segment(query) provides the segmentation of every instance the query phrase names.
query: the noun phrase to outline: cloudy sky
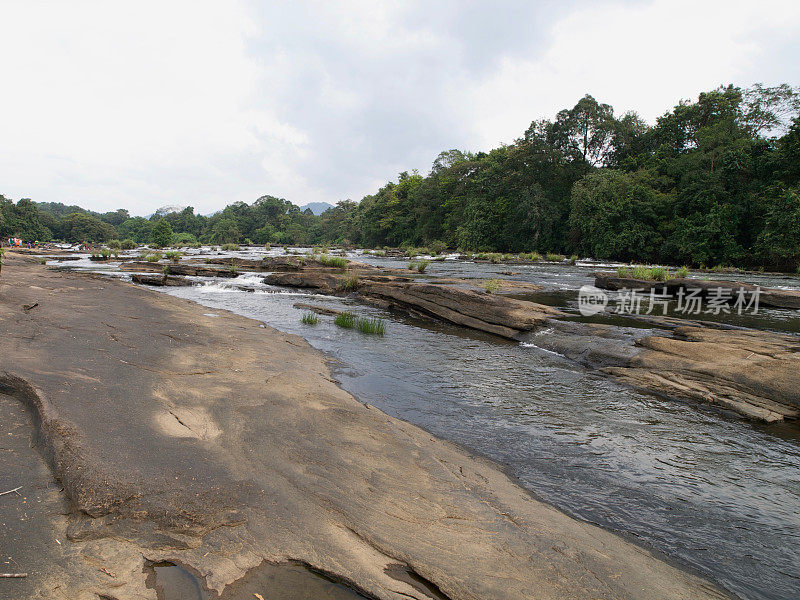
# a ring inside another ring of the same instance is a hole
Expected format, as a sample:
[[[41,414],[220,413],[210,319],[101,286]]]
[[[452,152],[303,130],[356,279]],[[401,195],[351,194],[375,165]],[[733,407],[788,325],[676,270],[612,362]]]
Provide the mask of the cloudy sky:
[[[677,102],[723,83],[800,84],[800,2],[670,0],[597,2],[512,0],[276,2],[253,0],[62,1],[0,0],[0,194],[79,205],[101,211],[123,207],[144,215],[163,205],[190,205],[207,214],[239,199],[250,202],[267,193],[299,203],[361,198],[404,170],[428,171],[438,152],[451,148],[485,150],[518,138],[533,119],[549,118],[587,93],[614,106],[617,114],[635,108],[649,123]]]

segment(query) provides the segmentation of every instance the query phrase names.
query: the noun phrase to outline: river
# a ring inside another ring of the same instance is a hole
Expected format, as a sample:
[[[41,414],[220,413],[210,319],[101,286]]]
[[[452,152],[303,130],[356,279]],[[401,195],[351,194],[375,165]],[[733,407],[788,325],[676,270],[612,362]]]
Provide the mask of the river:
[[[259,320],[282,331],[298,334],[329,355],[343,389],[391,414],[498,461],[530,492],[572,515],[614,530],[713,580],[745,599],[784,600],[800,598],[800,429],[795,425],[763,425],[750,423],[707,406],[637,392],[589,371],[554,353],[450,325],[388,313],[341,298],[305,294],[264,285],[260,275],[245,273],[232,280],[203,281],[193,287],[165,288],[169,294],[193,300],[213,310],[223,309]],[[574,310],[578,288],[593,281],[590,275],[597,265],[494,265],[450,260],[431,263],[427,273],[451,277],[516,279],[541,285],[543,289],[525,296]],[[332,317],[320,316],[317,326],[300,323],[301,311],[292,306],[300,300],[384,318],[388,322],[385,338],[374,337],[334,327]],[[725,316],[731,323],[785,332],[800,332],[799,311],[761,310],[757,316]],[[797,277],[747,275],[748,282],[778,287],[800,287]],[[406,261],[358,256],[359,260],[385,266],[404,266]],[[239,286],[256,287],[256,292],[239,290]]]

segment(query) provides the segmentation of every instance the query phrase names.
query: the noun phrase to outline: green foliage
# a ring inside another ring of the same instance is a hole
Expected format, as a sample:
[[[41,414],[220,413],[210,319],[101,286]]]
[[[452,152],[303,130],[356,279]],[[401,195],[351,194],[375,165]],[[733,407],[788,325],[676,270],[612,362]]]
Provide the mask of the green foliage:
[[[351,273],[340,283],[339,288],[342,291],[349,292],[357,290],[359,286],[359,277],[358,273]]]
[[[342,312],[334,317],[334,324],[340,327],[345,328],[353,328],[356,321],[356,316],[349,312]]]
[[[318,317],[315,313],[311,312],[305,312],[301,318],[301,323],[309,325],[316,325],[318,322]]]
[[[416,270],[420,273],[424,274],[431,261],[424,259],[417,261],[410,261],[408,264],[408,270]]]
[[[182,255],[180,251],[174,250],[169,250],[164,253],[165,257],[173,262],[178,263]]]
[[[221,250],[224,251],[240,251],[241,249],[239,245],[234,243],[226,243],[221,245]]]
[[[107,244],[109,248],[115,249],[119,249],[121,248],[121,244],[120,240],[116,239],[112,239],[114,240],[110,240]]]
[[[101,214],[58,203],[13,202],[0,196],[0,237],[18,236],[26,240],[59,239],[74,242],[99,242],[128,238],[140,244],[150,243],[154,228],[172,227],[173,243],[191,244],[193,239],[219,245],[251,240],[257,244],[328,245],[405,248],[409,260],[421,255],[440,256],[448,247],[475,251],[475,259],[499,262],[516,253],[547,248],[553,254],[663,264],[752,266],[795,271],[800,263],[800,199],[800,93],[784,83],[773,87],[721,87],[700,94],[694,101],[681,101],[650,126],[634,113],[616,115],[611,107],[588,95],[556,114],[553,120],[534,121],[515,142],[486,152],[444,151],[436,158],[428,175],[407,171],[360,201],[345,200],[317,217],[280,198],[264,195],[251,204],[237,201],[210,217],[195,214],[191,207],[177,213],[157,213],[150,218],[132,217],[123,209]],[[519,258],[535,261],[541,258],[533,253]],[[163,238],[152,243],[171,245]]]
[[[342,257],[331,256],[323,254],[315,258],[321,264],[325,266],[341,269],[346,269],[348,264],[348,260]]]
[[[382,336],[385,334],[385,320],[378,318],[361,317],[356,319],[355,324],[356,329],[362,333],[366,334]]]
[[[678,278],[684,278],[688,277],[689,273],[689,268],[685,266],[681,266],[683,267],[678,268],[675,275]]]
[[[545,260],[551,262],[561,262],[565,260],[566,256],[562,254],[552,253],[546,253],[545,256]]]
[[[166,247],[171,245],[173,232],[170,223],[164,219],[160,219],[153,227],[150,235],[151,247]]]
[[[158,262],[161,258],[161,254],[159,253],[155,253],[153,254],[149,254],[143,257],[148,262]]]
[[[172,245],[179,247],[191,247],[200,246],[195,235],[191,233],[187,232],[179,232],[173,234],[172,239]]]
[[[491,294],[497,291],[501,284],[501,280],[493,278],[484,282],[483,287],[486,292],[487,293]]]
[[[126,239],[121,242],[121,246],[120,244],[121,249],[126,250],[135,249],[137,246],[136,242],[130,239]]]
[[[665,281],[670,278],[669,272],[665,268],[659,267],[649,267],[637,265],[630,269],[621,267],[617,269],[618,276],[624,278],[629,278],[641,280],[656,281]]]
[[[104,247],[100,249],[100,256],[105,259],[109,259],[111,255],[111,250],[108,248]]]

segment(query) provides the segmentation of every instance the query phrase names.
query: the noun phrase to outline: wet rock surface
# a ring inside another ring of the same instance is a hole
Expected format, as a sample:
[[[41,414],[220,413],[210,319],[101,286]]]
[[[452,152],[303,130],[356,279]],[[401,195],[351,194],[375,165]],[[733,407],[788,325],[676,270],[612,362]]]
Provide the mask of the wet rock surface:
[[[155,591],[146,587],[144,566],[164,560],[189,567],[213,590],[220,591],[263,562],[296,561],[333,576],[376,598],[431,598],[419,582],[449,598],[642,598],[642,589],[652,598],[725,597],[714,587],[653,557],[649,552],[595,526],[575,520],[534,499],[491,464],[354,399],[335,384],[321,355],[296,336],[286,335],[226,312],[212,319],[197,305],[120,282],[49,271],[12,260],[0,278],[0,332],[9,345],[0,373],[4,387],[38,415],[45,447],[72,509],[66,519],[66,560],[28,583],[41,598],[116,598],[155,598]],[[413,582],[396,576],[401,568]]]
[[[648,336],[637,341],[637,347],[642,348],[625,366],[605,368],[606,372],[632,385],[668,395],[704,401],[726,408],[753,419],[769,422],[798,418],[800,411],[800,338],[766,332],[720,330],[695,327],[682,327],[675,330],[672,336]]]

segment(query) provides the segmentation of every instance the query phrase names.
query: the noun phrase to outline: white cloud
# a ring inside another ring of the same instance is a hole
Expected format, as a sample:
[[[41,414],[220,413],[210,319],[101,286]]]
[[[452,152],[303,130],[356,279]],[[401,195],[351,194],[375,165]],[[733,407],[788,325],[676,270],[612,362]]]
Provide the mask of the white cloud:
[[[98,1],[0,3],[0,194],[79,204],[101,211],[124,206],[141,215],[165,204],[189,204],[206,213],[237,200],[249,201],[268,193],[298,202],[359,198],[402,170],[426,170],[439,151],[451,148],[486,149],[519,136],[533,119],[550,118],[588,92],[620,111],[635,109],[651,121],[681,99],[724,83],[798,81],[796,56],[799,52],[800,6],[794,2],[725,3],[656,0],[644,3],[528,2],[524,0],[500,0],[492,5],[449,0],[437,3],[360,1],[275,3],[252,0],[115,3]]]
[[[492,146],[519,136],[534,118],[552,118],[559,109],[571,107],[586,92],[615,107],[617,114],[634,109],[651,123],[683,98],[696,98],[698,93],[730,82],[747,85],[760,81],[759,74],[771,57],[768,51],[771,37],[781,32],[797,34],[800,24],[800,4],[795,2],[699,2],[695,0],[659,0],[645,4],[620,3],[600,5],[574,12],[554,23],[551,31],[552,41],[546,53],[534,60],[522,58],[503,58],[496,73],[485,80],[463,83],[470,91],[463,118],[475,123],[481,146]],[[783,74],[784,80],[797,78],[797,71]]]

